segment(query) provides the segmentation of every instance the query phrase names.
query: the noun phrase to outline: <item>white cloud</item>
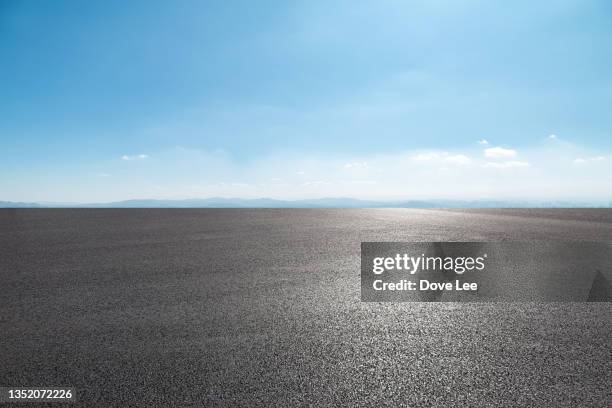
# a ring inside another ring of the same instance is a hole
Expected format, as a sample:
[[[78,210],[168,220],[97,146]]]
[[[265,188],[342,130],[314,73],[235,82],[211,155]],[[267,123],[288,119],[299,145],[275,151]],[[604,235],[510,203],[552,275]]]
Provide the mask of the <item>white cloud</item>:
[[[304,186],[308,187],[309,186],[325,186],[332,185],[333,183],[323,180],[317,180],[315,181],[310,181],[302,183],[301,185]]]
[[[583,158],[578,158],[574,159],[573,163],[578,165],[587,163],[592,162],[598,162],[602,161],[606,159],[604,156],[597,156],[593,157]]]
[[[555,134],[550,134],[548,137],[548,139],[554,140],[558,138],[557,137]]]
[[[439,160],[441,156],[439,153],[420,153],[416,155],[411,158],[415,161],[428,161]]]
[[[495,147],[491,148],[484,149],[484,153],[485,157],[490,158],[496,159],[499,158],[511,158],[516,156],[517,154],[516,150],[503,148],[501,147]]]
[[[489,144],[488,140],[484,139],[482,139],[478,141],[478,144],[483,145],[487,145]]]
[[[122,160],[127,161],[139,160],[143,160],[148,158],[148,155],[144,154],[140,154],[136,155],[123,155],[121,158]]]
[[[471,163],[471,159],[468,157],[462,154],[458,154],[456,155],[451,155],[445,158],[444,161],[445,163],[462,165],[466,165]]]
[[[501,162],[488,162],[483,165],[484,168],[495,168],[499,169],[518,168],[523,168],[528,167],[531,165],[527,162],[521,161],[505,161]]]
[[[612,198],[609,187],[612,183],[612,152],[605,150],[595,150],[568,142],[539,144],[535,146],[522,146],[515,158],[486,158],[483,154],[484,147],[473,142],[468,146],[455,150],[411,150],[352,155],[344,153],[340,156],[298,152],[269,153],[247,163],[227,153],[175,148],[164,151],[157,151],[144,161],[122,162],[119,155],[116,162],[93,172],[94,184],[90,174],[85,174],[82,188],[72,201],[93,202],[147,197],[156,198],[235,197],[268,197],[293,199],[323,197],[350,197],[380,199],[430,199],[437,198],[476,199],[490,197],[505,199],[595,199],[608,203]],[[111,179],[115,180],[111,190],[104,185]],[[105,179],[102,174],[113,175]],[[65,189],[62,194],[70,194]]]
[[[444,163],[454,165],[469,165],[472,161],[469,157],[463,154],[450,154],[447,152],[428,152],[426,153],[420,153],[412,157],[413,161],[421,162]]]
[[[359,168],[366,168],[368,167],[368,163],[364,161],[365,162],[353,162],[345,163],[343,167],[346,169]]]

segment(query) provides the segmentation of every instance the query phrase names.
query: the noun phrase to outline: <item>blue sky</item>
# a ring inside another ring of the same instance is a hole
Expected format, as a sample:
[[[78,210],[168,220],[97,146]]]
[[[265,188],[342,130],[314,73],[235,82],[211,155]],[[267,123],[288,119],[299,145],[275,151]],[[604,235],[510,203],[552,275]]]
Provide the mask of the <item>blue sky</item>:
[[[1,0],[0,15],[0,200],[92,202],[133,198],[173,198],[227,196],[295,198],[345,195],[367,198],[499,198],[612,200],[612,116],[609,112],[612,101],[612,4],[607,1],[314,1],[158,1],[53,2]]]

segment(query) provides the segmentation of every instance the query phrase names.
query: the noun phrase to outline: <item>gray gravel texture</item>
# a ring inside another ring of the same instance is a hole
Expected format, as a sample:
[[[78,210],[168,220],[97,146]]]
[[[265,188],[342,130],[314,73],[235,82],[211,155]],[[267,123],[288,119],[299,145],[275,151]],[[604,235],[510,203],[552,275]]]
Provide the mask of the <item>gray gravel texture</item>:
[[[360,303],[360,241],[388,241],[612,240],[612,210],[566,210],[270,209],[0,209],[0,386],[76,386],[79,402],[68,406],[100,407],[333,406],[607,407],[612,405],[612,303]]]

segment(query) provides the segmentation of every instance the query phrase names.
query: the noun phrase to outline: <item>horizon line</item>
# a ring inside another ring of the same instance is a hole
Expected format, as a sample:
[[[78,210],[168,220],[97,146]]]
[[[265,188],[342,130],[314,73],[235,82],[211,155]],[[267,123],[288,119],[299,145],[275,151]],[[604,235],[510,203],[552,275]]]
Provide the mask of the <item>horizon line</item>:
[[[446,198],[432,198],[426,199],[416,198],[372,199],[348,197],[328,197],[285,199],[266,197],[249,198],[241,197],[215,197],[174,199],[170,198],[137,198],[121,200],[97,202],[24,201],[6,201],[0,200],[0,208],[612,208],[612,199],[606,200],[583,200],[558,198],[544,199],[527,198],[521,199],[507,199],[485,198],[468,199]]]

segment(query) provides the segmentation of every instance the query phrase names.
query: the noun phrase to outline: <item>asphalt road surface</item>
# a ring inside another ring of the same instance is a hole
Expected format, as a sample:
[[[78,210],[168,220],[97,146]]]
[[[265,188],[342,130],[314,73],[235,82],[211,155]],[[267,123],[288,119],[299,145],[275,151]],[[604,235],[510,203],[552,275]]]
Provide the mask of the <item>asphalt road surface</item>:
[[[612,210],[428,210],[406,209],[25,209],[0,211],[0,386],[69,386],[77,388],[78,407],[331,406],[609,407],[612,403],[612,303],[360,303],[360,241],[563,240],[612,240]]]

